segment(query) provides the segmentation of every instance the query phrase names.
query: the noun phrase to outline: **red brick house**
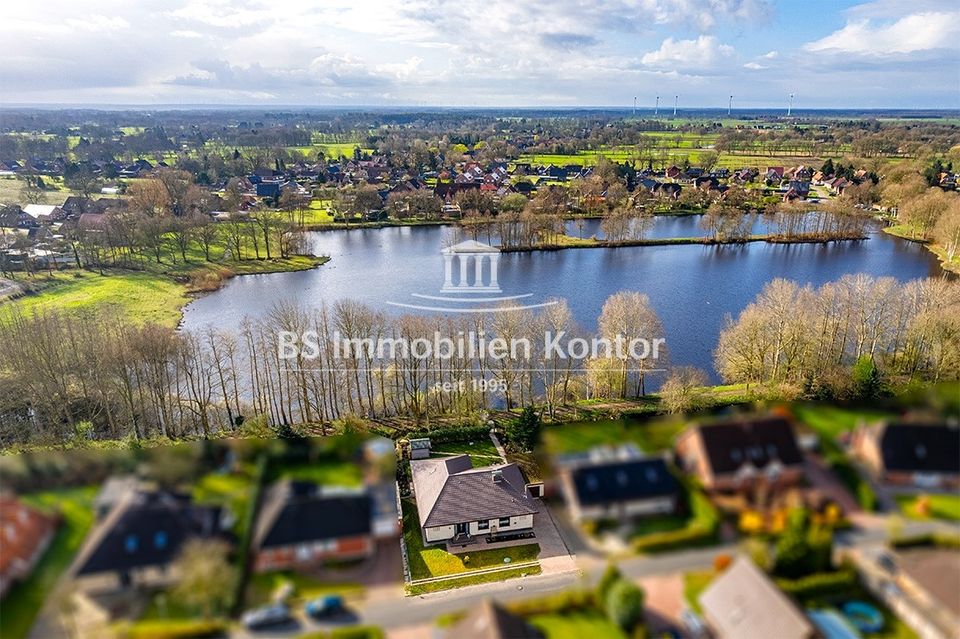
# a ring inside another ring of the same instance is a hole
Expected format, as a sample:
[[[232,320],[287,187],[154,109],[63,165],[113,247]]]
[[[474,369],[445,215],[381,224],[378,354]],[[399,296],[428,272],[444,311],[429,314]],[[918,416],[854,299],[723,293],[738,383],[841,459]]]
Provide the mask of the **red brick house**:
[[[851,443],[851,449],[854,456],[862,462],[883,482],[897,486],[912,486],[926,488],[957,488],[960,484],[960,428],[943,424],[881,423],[869,426],[865,425],[855,430]]]
[[[754,490],[761,483],[772,488],[782,488],[797,485],[803,479],[803,458],[796,441],[792,423],[781,417],[745,418],[718,423],[692,426],[679,437],[676,445],[677,461],[687,473],[696,476],[708,491],[735,492]]]
[[[375,548],[373,529],[375,511],[373,499],[367,491],[330,490],[309,482],[284,480],[272,486],[264,498],[254,531],[254,566],[256,571],[266,571],[305,567],[329,560],[344,560],[362,558],[371,555]]]

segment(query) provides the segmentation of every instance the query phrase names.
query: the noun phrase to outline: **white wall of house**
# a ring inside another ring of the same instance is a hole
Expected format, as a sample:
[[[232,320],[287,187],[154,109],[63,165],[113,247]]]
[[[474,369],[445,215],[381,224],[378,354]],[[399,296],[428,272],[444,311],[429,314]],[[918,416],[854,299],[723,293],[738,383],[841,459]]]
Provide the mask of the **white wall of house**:
[[[444,526],[424,528],[425,537],[424,541],[427,543],[435,543],[450,539],[455,535],[455,528],[452,524],[448,526]]]
[[[487,520],[487,528],[481,528],[481,522],[472,522],[468,525],[471,536],[479,536],[508,531],[528,529],[533,527],[533,515],[525,515],[507,518]]]
[[[621,517],[636,517],[649,516],[672,513],[675,508],[674,499],[668,496],[658,498],[632,501],[623,504],[615,503],[582,507],[576,502],[571,503],[571,516],[578,521],[594,521],[602,519],[617,519]]]
[[[483,536],[494,533],[529,529],[533,527],[533,514],[499,519],[487,520],[487,527],[481,527],[481,522],[469,522],[468,531],[471,536]],[[429,543],[439,543],[453,538],[456,533],[456,525],[431,527],[424,529],[424,542]]]

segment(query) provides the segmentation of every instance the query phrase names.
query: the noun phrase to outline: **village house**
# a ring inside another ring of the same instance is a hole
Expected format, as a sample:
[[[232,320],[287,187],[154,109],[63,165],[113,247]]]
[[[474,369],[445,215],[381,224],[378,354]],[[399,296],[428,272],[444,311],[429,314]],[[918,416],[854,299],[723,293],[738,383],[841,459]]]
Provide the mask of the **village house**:
[[[910,486],[922,488],[957,488],[960,484],[960,427],[943,424],[917,424],[886,422],[878,424],[861,426],[855,431],[851,441],[851,450],[854,456],[865,464],[880,481],[895,486]]]
[[[643,457],[638,452],[630,452],[623,448],[616,450],[594,449],[583,458],[558,461],[560,486],[571,517],[576,522],[606,520],[626,521],[634,518],[670,514],[676,511],[681,493],[679,481],[670,471],[665,461],[658,457]]]
[[[756,639],[767,638],[788,639],[820,639],[822,635],[795,602],[782,592],[765,573],[746,557],[739,557],[704,590],[698,598],[704,618],[717,639]]]
[[[321,561],[358,559],[371,555],[375,548],[374,532],[377,527],[375,501],[365,489],[347,489],[321,486],[310,482],[285,480],[272,486],[266,494],[254,528],[253,547],[255,569],[259,571],[286,569],[314,565]],[[386,514],[388,527],[379,527],[384,532],[396,531],[397,516],[395,508]]]
[[[202,506],[194,504],[188,496],[161,490],[136,489],[124,494],[109,513],[94,529],[87,538],[74,563],[74,574],[84,590],[111,591],[135,584],[152,586],[167,585],[176,579],[170,568],[186,542],[192,539],[228,539],[227,528],[229,519],[219,506]]]
[[[0,495],[0,598],[4,597],[14,584],[28,577],[50,544],[58,524],[56,518],[48,516],[28,506],[12,495]]]
[[[517,464],[505,464],[474,468],[468,454],[442,458],[414,460],[410,463],[422,537],[425,544],[455,543],[464,545],[485,537],[494,540],[523,533],[531,535],[538,506]]]
[[[782,417],[751,418],[743,418],[719,423],[691,426],[679,437],[676,444],[677,459],[684,471],[697,477],[708,491],[729,492],[751,491],[760,483],[773,489],[797,485],[803,477],[803,458],[797,443],[792,424]]]
[[[58,206],[52,205],[28,204],[22,207],[24,212],[38,222],[47,224],[54,222],[63,220],[66,216],[65,212]]]

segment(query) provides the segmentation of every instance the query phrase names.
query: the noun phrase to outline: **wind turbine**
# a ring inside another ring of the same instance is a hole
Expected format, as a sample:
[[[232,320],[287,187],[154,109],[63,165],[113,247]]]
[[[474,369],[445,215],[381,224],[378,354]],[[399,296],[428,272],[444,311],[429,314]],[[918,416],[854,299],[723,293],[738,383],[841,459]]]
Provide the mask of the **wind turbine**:
[[[656,96],[655,116],[656,117],[658,116],[659,106],[660,95]]]
[[[635,117],[636,113],[636,108],[637,98],[638,97],[634,96],[633,103],[633,114]]]
[[[675,96],[675,100],[673,112],[673,117],[676,118],[677,114],[678,97],[680,96],[676,95]]]
[[[732,111],[732,100],[734,96],[730,94],[729,98],[728,107],[728,116],[730,116]]]
[[[790,93],[789,96],[789,100],[787,116],[790,117],[792,112],[792,106],[794,97],[794,93]]]

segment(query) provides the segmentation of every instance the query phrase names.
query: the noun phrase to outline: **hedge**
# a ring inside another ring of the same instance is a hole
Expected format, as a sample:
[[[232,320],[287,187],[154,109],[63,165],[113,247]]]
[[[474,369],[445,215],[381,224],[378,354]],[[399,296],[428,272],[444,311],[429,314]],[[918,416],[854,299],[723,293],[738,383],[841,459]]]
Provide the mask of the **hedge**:
[[[634,539],[631,544],[634,551],[639,553],[646,552],[659,552],[700,545],[705,545],[715,542],[717,537],[717,527],[694,524],[681,529],[648,534]]]
[[[120,635],[128,639],[202,639],[221,636],[225,634],[228,625],[223,621],[213,620],[158,620],[156,621],[144,621],[133,624]]]
[[[892,539],[890,543],[895,548],[902,549],[920,547],[935,547],[951,549],[960,549],[960,535],[933,532],[921,535],[906,537],[900,537]]]
[[[406,439],[423,438],[429,438],[432,444],[458,442],[468,441],[480,438],[488,438],[491,427],[484,425],[479,425],[465,424],[461,426],[445,427],[429,430],[422,430],[403,434]]]
[[[795,580],[787,579],[777,579],[776,583],[784,592],[802,601],[810,599],[846,593],[859,587],[859,579],[855,570],[846,568],[835,572],[816,573]]]
[[[300,635],[296,639],[383,639],[384,635],[383,631],[379,627],[373,626],[346,626],[335,628],[329,631],[316,631]]]
[[[570,590],[543,597],[508,604],[509,611],[521,616],[526,616],[567,613],[572,611],[583,610],[594,608],[596,604],[593,592],[586,590]]]
[[[691,521],[682,529],[652,533],[634,538],[631,542],[632,549],[636,552],[658,552],[687,547],[707,545],[716,541],[720,523],[719,515],[707,496],[688,478],[679,478],[685,489],[691,514]]]

